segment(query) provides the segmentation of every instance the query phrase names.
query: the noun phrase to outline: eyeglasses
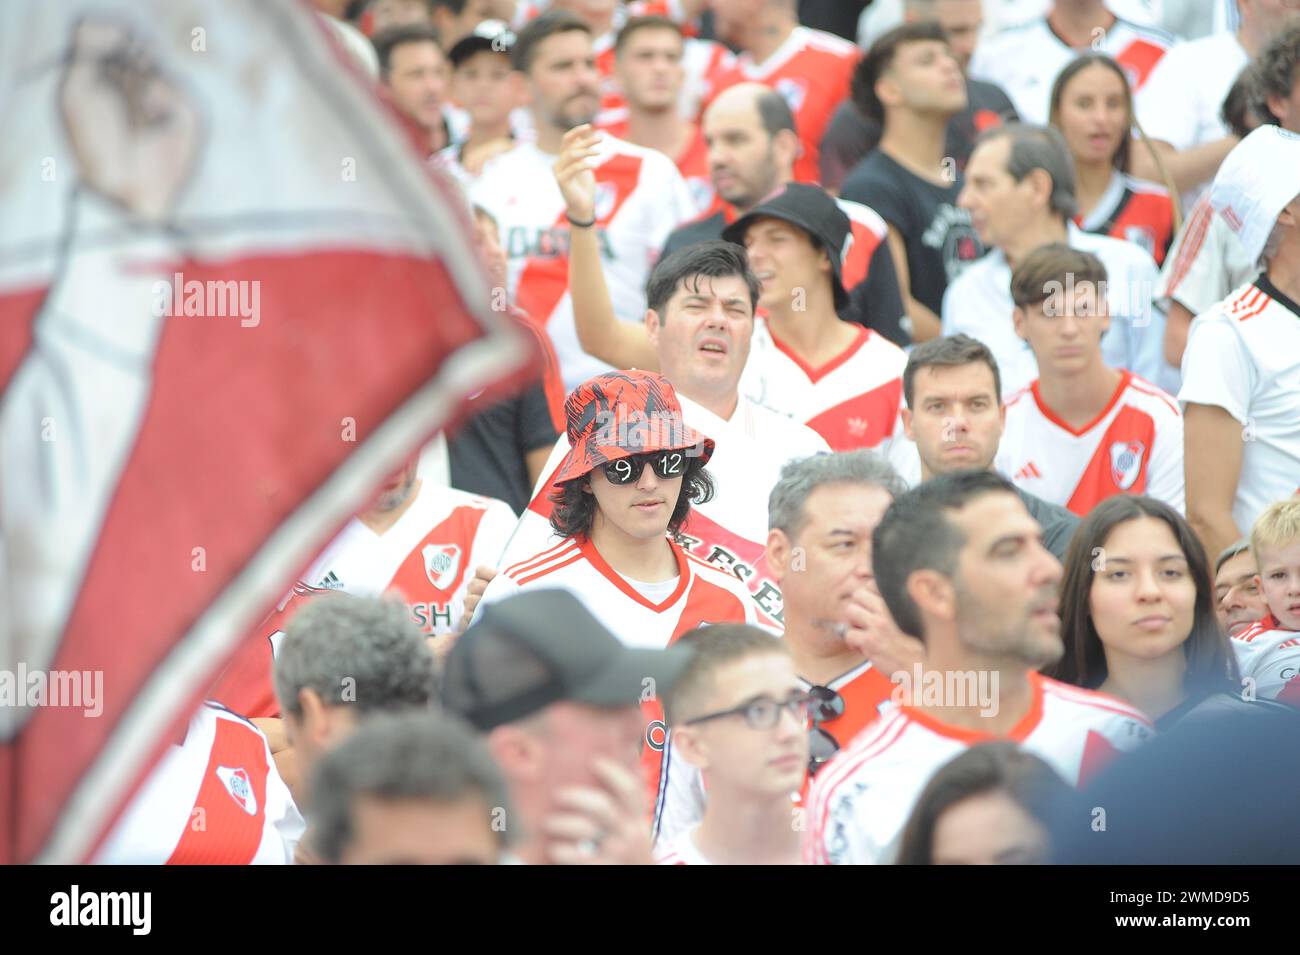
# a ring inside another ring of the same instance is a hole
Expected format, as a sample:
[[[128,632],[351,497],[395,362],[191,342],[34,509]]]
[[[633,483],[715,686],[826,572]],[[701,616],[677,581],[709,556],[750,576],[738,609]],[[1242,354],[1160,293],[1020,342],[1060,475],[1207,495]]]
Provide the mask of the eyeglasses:
[[[809,776],[815,775],[818,770],[838,752],[840,745],[832,735],[820,725],[841,716],[845,711],[845,701],[838,692],[828,687],[815,685],[810,687],[806,694],[810,701],[809,714],[813,724],[809,729]]]
[[[802,726],[808,723],[812,701],[808,694],[801,693],[780,701],[764,696],[748,701],[730,709],[709,714],[687,721],[685,725],[693,725],[734,715],[739,715],[743,717],[747,726],[756,730],[771,729],[778,724],[782,711],[788,711]]]
[[[623,485],[639,480],[647,463],[651,466],[654,473],[661,479],[668,479],[680,476],[685,472],[687,465],[686,455],[682,450],[632,455],[603,464],[604,473],[610,484]]]

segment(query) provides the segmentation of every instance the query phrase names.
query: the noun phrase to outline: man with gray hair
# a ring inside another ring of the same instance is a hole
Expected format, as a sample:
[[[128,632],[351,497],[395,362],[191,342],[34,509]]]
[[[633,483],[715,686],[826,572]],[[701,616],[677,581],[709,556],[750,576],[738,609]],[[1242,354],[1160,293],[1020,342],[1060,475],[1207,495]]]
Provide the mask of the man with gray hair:
[[[890,676],[901,660],[871,660],[863,647],[874,638],[888,637],[892,622],[876,591],[872,557],[872,533],[892,501],[908,488],[883,457],[865,450],[809,457],[786,465],[769,498],[768,562],[783,594],[784,641],[792,653],[797,673],[815,699],[811,712],[810,760],[815,770],[875,718],[893,695]]]
[[[321,759],[313,775],[315,843],[322,861],[331,864],[498,864],[512,832],[505,783],[482,742],[460,720],[445,714],[409,713],[375,717]]]
[[[1127,369],[1172,393],[1178,389],[1178,372],[1163,359],[1165,314],[1151,302],[1159,273],[1151,256],[1134,243],[1081,231],[1072,221],[1077,212],[1073,162],[1061,134],[1052,127],[1012,124],[989,131],[976,142],[957,204],[969,212],[980,239],[993,250],[949,285],[943,300],[942,329],[945,336],[964,333],[987,344],[1001,371],[1003,398],[1015,394],[1039,377],[1036,359],[1027,342],[1017,336],[1012,318],[1011,273],[1030,251],[1050,243],[1061,243],[1096,256],[1104,264],[1109,280],[1105,290],[1112,322],[1102,341],[1102,354],[1108,366]]]
[[[359,722],[374,713],[411,708],[428,708],[436,692],[436,670],[432,651],[401,601],[331,594],[313,599],[289,622],[274,658],[273,681],[295,770],[292,780],[308,780],[315,763],[325,751],[334,747],[355,730]],[[301,785],[294,792],[300,804],[311,798]],[[277,752],[277,763],[284,773],[285,752]]]

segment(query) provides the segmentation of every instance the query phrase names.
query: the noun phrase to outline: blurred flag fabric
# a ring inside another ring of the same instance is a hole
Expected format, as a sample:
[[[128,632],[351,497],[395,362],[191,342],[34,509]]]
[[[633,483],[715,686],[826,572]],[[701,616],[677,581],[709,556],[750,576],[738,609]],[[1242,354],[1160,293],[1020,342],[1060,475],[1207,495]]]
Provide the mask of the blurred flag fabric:
[[[489,304],[488,276],[476,257],[467,206],[446,182],[434,177],[316,13],[291,0],[99,0],[94,4],[10,0],[0,6],[0,106],[7,128],[0,140],[0,862],[86,860],[156,759],[183,729],[207,687],[246,633],[284,594],[320,547],[414,449],[462,413],[467,395],[513,389],[532,360],[532,344]]]

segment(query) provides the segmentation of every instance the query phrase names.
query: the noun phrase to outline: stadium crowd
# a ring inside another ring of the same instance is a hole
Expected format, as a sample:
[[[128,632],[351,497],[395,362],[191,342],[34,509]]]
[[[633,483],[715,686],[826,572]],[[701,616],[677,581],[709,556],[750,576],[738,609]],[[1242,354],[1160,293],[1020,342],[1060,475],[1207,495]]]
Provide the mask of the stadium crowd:
[[[460,184],[493,285],[493,305],[532,332],[542,358],[526,390],[503,401],[472,400],[469,420],[413,457],[325,549],[234,658],[101,849],[101,862],[652,864],[1032,863],[1056,860],[1096,819],[1076,794],[1141,764],[1167,738],[1227,748],[1207,721],[1286,722],[1300,704],[1300,4],[1293,0],[549,0],[315,0],[319,15],[439,176]],[[192,808],[234,800],[195,832]],[[1206,803],[1204,817],[1240,810]]]

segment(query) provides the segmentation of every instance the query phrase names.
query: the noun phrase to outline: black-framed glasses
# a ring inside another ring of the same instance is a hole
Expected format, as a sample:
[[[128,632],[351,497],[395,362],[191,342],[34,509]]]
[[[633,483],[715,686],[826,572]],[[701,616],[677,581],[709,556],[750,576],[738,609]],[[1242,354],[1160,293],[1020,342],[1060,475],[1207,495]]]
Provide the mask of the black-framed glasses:
[[[762,696],[729,709],[705,715],[686,721],[686,725],[692,725],[740,714],[748,727],[758,730],[771,729],[777,725],[783,711],[788,711],[802,726],[809,722],[812,700],[808,694],[800,693],[783,700],[776,700],[767,696]]]
[[[806,694],[810,701],[809,714],[812,724],[809,728],[809,776],[815,775],[818,770],[838,752],[840,745],[833,735],[820,725],[841,716],[845,711],[845,701],[839,692],[826,686],[815,685],[810,687]]]
[[[647,463],[651,466],[654,473],[661,479],[670,479],[683,475],[687,468],[687,456],[684,450],[670,450],[633,455],[608,462],[602,466],[605,476],[611,484],[624,485],[639,480]]]

